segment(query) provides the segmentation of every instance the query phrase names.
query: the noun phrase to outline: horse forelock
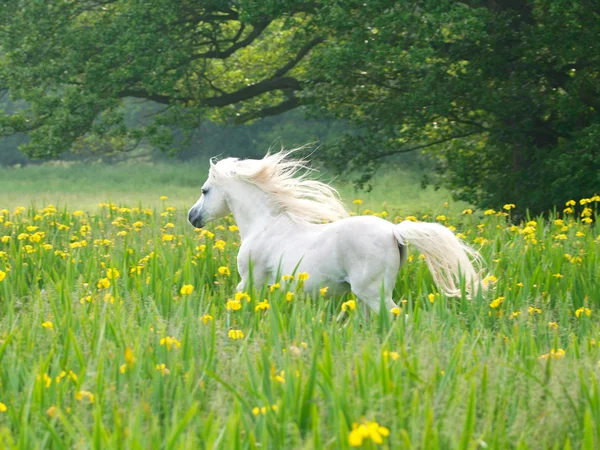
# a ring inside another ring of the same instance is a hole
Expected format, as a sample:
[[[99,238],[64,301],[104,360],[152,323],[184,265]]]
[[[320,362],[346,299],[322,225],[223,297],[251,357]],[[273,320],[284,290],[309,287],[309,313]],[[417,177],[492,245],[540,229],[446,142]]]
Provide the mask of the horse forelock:
[[[348,214],[335,189],[322,182],[307,177],[311,170],[307,165],[307,161],[303,159],[296,159],[289,157],[295,150],[282,151],[272,154],[268,153],[263,159],[258,160],[252,159],[242,160],[235,158],[228,158],[215,162],[211,161],[209,177],[217,181],[224,181],[228,179],[239,179],[255,185],[264,192],[268,194],[273,205],[279,209],[281,213],[287,214],[294,222],[303,223],[316,223],[331,222],[348,216]]]

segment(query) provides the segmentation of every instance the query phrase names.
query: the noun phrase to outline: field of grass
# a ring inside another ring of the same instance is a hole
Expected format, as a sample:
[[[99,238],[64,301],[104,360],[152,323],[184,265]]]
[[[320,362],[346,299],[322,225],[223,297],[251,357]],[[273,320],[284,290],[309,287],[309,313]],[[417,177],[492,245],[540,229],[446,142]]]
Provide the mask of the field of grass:
[[[365,205],[381,215],[383,198],[390,197],[385,216],[393,221],[420,219],[444,223],[482,251],[489,274],[487,295],[472,300],[447,298],[437,292],[424,260],[414,253],[399,274],[395,294],[402,313],[364,316],[352,296],[330,300],[304,295],[301,284],[282,280],[277,287],[259,286],[245,296],[233,296],[238,279],[235,260],[240,239],[231,217],[194,231],[185,220],[186,208],[195,201],[203,177],[182,166],[139,173],[88,167],[70,178],[76,183],[68,189],[67,173],[55,175],[49,168],[25,168],[3,177],[0,210],[0,448],[140,448],[169,449],[234,448],[238,449],[345,448],[501,449],[576,448],[594,449],[600,447],[600,321],[600,226],[596,223],[599,196],[570,207],[556,216],[511,225],[505,211],[463,211],[455,205],[447,208],[440,197],[411,204],[408,183],[390,183],[354,209],[362,215]],[[59,208],[40,206],[40,202],[61,200]],[[114,204],[94,205],[109,196]],[[20,181],[20,197],[15,192],[15,180]]]
[[[28,166],[20,168],[2,168],[0,174],[0,208],[13,209],[18,206],[35,206],[39,208],[52,204],[59,208],[63,205],[80,210],[95,212],[99,203],[108,201],[131,206],[160,207],[160,195],[169,196],[170,204],[180,209],[188,209],[200,197],[200,189],[208,174],[208,162],[162,163],[146,163],[137,164],[127,163],[112,165],[102,164],[62,163],[54,165]],[[407,172],[385,172],[378,176],[371,192],[356,192],[351,182],[322,173],[320,178],[327,182],[331,180],[347,203],[360,196],[369,208],[382,208],[385,202],[389,207],[407,214],[419,213],[433,206],[440,207],[450,198],[449,192],[442,190],[436,191],[432,188],[421,189],[419,174]],[[454,204],[457,210],[468,205]]]

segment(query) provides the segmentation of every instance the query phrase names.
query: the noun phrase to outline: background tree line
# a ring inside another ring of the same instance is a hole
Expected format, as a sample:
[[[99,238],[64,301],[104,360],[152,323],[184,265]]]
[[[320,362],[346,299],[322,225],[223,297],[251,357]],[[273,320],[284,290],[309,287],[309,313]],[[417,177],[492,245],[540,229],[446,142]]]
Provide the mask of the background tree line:
[[[538,213],[571,198],[595,193],[600,187],[600,82],[600,5],[595,0],[500,0],[334,1],[275,0],[271,1],[113,0],[17,0],[0,4],[0,88],[10,96],[0,117],[0,134],[22,140],[21,151],[33,158],[52,158],[63,153],[126,152],[143,145],[167,150],[198,145],[198,135],[208,136],[222,124],[252,124],[253,128],[235,128],[243,144],[249,130],[258,146],[279,127],[295,128],[300,141],[313,139],[315,126],[327,144],[317,153],[330,167],[355,173],[358,183],[366,183],[384,161],[400,154],[425,151],[436,164],[425,181],[450,186],[455,197],[483,206],[497,206],[509,201]]]

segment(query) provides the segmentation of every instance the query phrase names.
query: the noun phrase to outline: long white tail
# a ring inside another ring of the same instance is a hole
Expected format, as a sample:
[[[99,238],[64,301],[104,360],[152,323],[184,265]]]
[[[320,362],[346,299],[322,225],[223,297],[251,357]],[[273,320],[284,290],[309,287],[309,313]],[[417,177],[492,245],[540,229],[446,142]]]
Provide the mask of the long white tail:
[[[399,244],[404,245],[408,243],[413,244],[424,256],[436,285],[448,296],[456,297],[461,295],[460,282],[460,276],[464,277],[466,294],[470,298],[475,295],[480,287],[484,288],[479,274],[469,256],[473,259],[476,265],[480,267],[481,257],[478,252],[464,243],[447,227],[434,223],[404,221],[394,226],[394,234]]]

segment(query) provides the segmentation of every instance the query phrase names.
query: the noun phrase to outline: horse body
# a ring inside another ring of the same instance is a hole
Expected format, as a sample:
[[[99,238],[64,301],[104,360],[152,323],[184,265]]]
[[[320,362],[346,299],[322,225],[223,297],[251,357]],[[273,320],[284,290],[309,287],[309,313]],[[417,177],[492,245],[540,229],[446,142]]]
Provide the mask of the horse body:
[[[195,227],[201,227],[207,222],[232,213],[239,227],[242,241],[238,257],[238,271],[241,277],[237,290],[243,292],[252,281],[256,285],[279,283],[278,277],[305,272],[310,276],[304,283],[305,290],[315,292],[318,288],[327,287],[329,295],[338,295],[352,290],[358,298],[375,311],[379,312],[382,295],[387,310],[396,306],[392,294],[397,274],[406,257],[406,246],[409,240],[423,253],[436,283],[448,295],[461,295],[460,276],[465,276],[466,294],[470,294],[478,287],[478,277],[467,255],[478,257],[477,253],[461,242],[448,228],[433,223],[405,222],[394,224],[373,216],[348,217],[334,190],[325,184],[296,175],[304,166],[302,162],[290,160],[287,153],[282,152],[259,160],[240,160],[229,158],[212,165],[209,178],[202,187],[203,194],[189,212],[189,220]],[[324,219],[332,223],[316,223]]]

